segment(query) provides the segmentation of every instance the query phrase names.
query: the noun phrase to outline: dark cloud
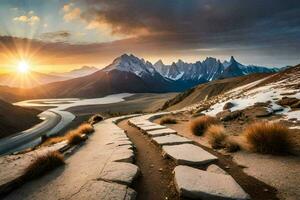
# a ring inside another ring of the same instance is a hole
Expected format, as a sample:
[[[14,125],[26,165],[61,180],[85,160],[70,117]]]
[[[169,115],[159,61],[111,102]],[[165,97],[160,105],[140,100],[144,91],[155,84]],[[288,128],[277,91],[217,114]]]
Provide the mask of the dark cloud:
[[[188,48],[211,48],[227,46],[239,46],[248,45],[260,47],[268,45],[272,47],[288,46],[289,45],[300,47],[300,1],[298,0],[236,0],[133,0],[115,0],[111,1],[103,0],[79,0],[88,9],[84,10],[81,17],[88,22],[96,21],[110,25],[114,34],[134,34],[138,35],[141,30],[147,31],[146,37],[148,41],[157,42],[163,42],[181,49]]]
[[[57,31],[53,32],[49,32],[43,33],[40,35],[40,39],[43,40],[53,42],[64,42],[68,40],[71,36],[71,33],[68,31]]]
[[[113,28],[113,32],[122,34],[134,32],[140,29],[146,29],[151,33],[158,33],[163,32],[177,34],[211,34],[229,32],[234,30],[247,29],[250,27],[254,28],[267,21],[278,18],[284,22],[288,20],[292,17],[299,22],[300,13],[298,12],[300,8],[300,2],[297,0],[263,0],[265,1],[257,0],[191,0],[115,0],[111,1],[103,0],[85,0],[80,2],[85,3],[88,8],[81,16],[88,21],[95,20],[110,24]]]

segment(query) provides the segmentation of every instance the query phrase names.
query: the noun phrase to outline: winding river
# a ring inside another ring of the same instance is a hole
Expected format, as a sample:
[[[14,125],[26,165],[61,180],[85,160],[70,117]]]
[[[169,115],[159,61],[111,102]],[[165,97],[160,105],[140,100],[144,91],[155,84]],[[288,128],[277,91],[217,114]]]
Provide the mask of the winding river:
[[[93,105],[108,104],[118,103],[124,101],[126,97],[132,96],[134,94],[124,93],[109,95],[105,97],[100,98],[86,99],[70,98],[52,99],[42,99],[28,100],[15,103],[14,105],[25,107],[51,107],[51,108],[39,114],[39,116],[43,121],[40,123],[29,129],[0,140],[0,154],[6,154],[14,152],[23,150],[40,144],[41,140],[41,136],[45,135],[50,136],[57,134],[61,130],[69,124],[75,119],[75,115],[65,110],[73,107]]]

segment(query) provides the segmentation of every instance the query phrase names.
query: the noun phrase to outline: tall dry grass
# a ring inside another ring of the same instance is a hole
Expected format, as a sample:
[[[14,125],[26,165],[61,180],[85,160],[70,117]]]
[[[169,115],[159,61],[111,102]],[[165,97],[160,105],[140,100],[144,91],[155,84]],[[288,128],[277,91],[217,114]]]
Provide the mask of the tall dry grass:
[[[226,129],[222,126],[224,125],[212,125],[208,127],[205,133],[205,137],[208,139],[208,143],[215,149],[219,149],[225,147],[225,141],[227,137],[225,130]]]
[[[252,124],[251,124],[244,130],[243,135],[248,145],[251,150],[259,153],[272,154],[286,154],[290,152],[293,146],[291,138],[289,131],[289,129],[282,124],[281,123],[261,122],[256,122]]]
[[[85,134],[89,134],[95,131],[92,125],[88,123],[83,123],[75,129],[67,132],[64,136],[49,138],[41,145],[43,146],[47,146],[55,144],[63,141],[67,141],[69,145],[76,145],[86,140],[86,138],[82,136]]]
[[[214,125],[220,124],[219,120],[216,118],[211,116],[205,115],[206,116],[201,116],[191,120],[190,125],[190,129],[193,134],[199,136],[203,135],[205,131],[206,131],[209,126]]]
[[[51,171],[60,166],[65,164],[63,155],[57,151],[53,151],[55,152],[50,152],[45,155],[39,156],[26,168],[23,174],[22,178],[24,181],[29,180],[31,180],[39,177],[45,174],[50,171]]]
[[[176,124],[177,122],[178,121],[174,118],[168,117],[163,117],[160,121],[159,123],[162,125],[165,124]]]

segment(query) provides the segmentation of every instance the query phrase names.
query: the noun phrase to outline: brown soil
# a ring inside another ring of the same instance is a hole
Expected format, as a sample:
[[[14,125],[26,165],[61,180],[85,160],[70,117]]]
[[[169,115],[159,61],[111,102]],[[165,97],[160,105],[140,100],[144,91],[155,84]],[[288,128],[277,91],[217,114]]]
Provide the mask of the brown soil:
[[[189,129],[189,125],[186,116],[178,116],[180,123],[172,125],[167,125],[171,128],[178,131],[178,134],[182,135],[186,137],[195,141],[197,145],[201,147],[205,150],[218,157],[219,160],[215,163],[217,165],[223,169],[231,175],[239,184],[251,197],[252,200],[277,200],[278,198],[276,197],[277,191],[274,187],[272,187],[261,181],[253,177],[246,174],[243,170],[246,167],[241,166],[234,162],[231,155],[226,155],[209,148],[207,142],[204,137],[194,136]],[[159,122],[158,118],[155,122]]]
[[[136,163],[139,167],[141,171],[141,174],[132,187],[138,192],[137,200],[160,200],[171,199],[173,200],[180,199],[173,182],[173,176],[172,172],[176,164],[172,160],[164,159],[161,155],[161,151],[158,146],[154,145],[147,136],[143,134],[136,128],[132,127],[128,125],[127,120],[125,120],[117,124],[124,130],[126,130],[127,134],[130,139],[134,144],[136,148]]]

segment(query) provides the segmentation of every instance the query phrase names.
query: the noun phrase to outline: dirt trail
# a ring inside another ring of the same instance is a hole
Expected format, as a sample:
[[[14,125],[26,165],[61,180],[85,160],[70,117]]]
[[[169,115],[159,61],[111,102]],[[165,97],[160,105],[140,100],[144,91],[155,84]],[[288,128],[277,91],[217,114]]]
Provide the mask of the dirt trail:
[[[175,163],[168,159],[164,159],[161,155],[161,152],[158,146],[154,145],[147,136],[143,135],[137,128],[132,127],[128,125],[127,120],[124,120],[118,124],[119,127],[127,131],[127,135],[134,144],[136,148],[136,163],[139,167],[141,171],[141,175],[136,181],[132,187],[138,192],[137,200],[162,200],[171,199],[173,200],[180,199],[178,194],[175,189],[173,182],[173,176],[172,172],[175,166]]]

